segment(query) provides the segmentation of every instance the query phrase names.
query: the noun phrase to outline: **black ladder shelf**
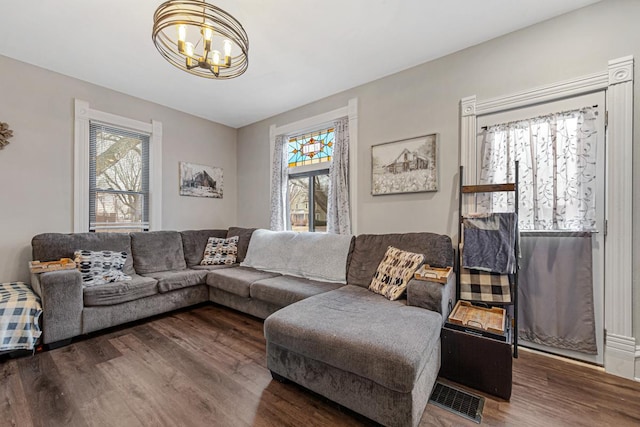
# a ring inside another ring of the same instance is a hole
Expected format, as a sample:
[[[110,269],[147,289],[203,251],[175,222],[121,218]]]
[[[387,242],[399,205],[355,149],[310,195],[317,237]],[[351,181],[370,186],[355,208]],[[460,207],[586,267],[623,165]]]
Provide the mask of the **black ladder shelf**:
[[[459,183],[459,206],[458,243],[457,272],[456,276],[457,284],[456,290],[457,294],[457,299],[460,299],[460,274],[462,266],[461,259],[461,245],[463,229],[463,222],[465,218],[462,211],[463,207],[462,198],[466,194],[502,192],[514,192],[514,197],[515,213],[518,214],[518,194],[519,162],[515,161],[515,183],[472,185],[463,185],[463,166],[460,166]],[[513,282],[510,287],[512,303],[494,304],[483,301],[470,301],[491,305],[513,305],[512,330],[513,357],[518,359],[518,272],[519,268],[518,257],[519,250],[517,236],[514,245],[516,264],[515,272],[513,275]],[[516,225],[516,236],[517,234],[517,223]]]

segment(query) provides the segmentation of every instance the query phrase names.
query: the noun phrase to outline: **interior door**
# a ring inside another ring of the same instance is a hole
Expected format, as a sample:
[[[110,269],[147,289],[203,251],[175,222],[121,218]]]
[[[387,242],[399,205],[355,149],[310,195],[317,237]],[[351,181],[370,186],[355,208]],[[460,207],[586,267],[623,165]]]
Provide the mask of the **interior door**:
[[[597,144],[596,207],[597,231],[592,234],[593,282],[593,295],[596,330],[597,355],[590,355],[579,352],[549,347],[535,343],[521,341],[523,346],[603,366],[604,340],[604,259],[605,248],[604,244],[606,228],[605,223],[605,180],[606,150],[605,121],[606,101],[605,90],[594,93],[565,99],[478,117],[477,123],[478,129],[487,126],[532,118],[553,113],[581,108],[587,106],[597,106],[597,118],[596,122],[597,134]],[[482,134],[479,132],[477,142],[477,159],[481,159],[482,141]],[[477,176],[475,182],[480,182]],[[480,164],[476,170],[480,171]]]

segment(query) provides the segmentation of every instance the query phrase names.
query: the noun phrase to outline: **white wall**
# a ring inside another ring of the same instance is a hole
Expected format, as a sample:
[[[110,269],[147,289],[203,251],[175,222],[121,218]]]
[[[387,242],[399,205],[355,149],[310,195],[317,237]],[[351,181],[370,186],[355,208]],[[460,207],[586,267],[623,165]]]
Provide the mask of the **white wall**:
[[[326,98],[240,129],[238,133],[238,224],[269,227],[269,124],[279,126],[344,106],[349,98],[358,97],[359,143],[357,155],[359,172],[358,207],[358,233],[429,231],[447,234],[457,240],[457,196],[459,153],[459,99],[474,94],[482,100],[606,70],[608,60],[632,54],[640,63],[640,39],[637,21],[640,16],[640,0],[608,0],[416,67]],[[371,145],[434,132],[440,133],[439,157],[440,189],[437,193],[379,196],[370,196],[370,149]],[[634,266],[635,311],[640,313],[640,261]],[[640,129],[640,85],[635,85],[635,130]],[[640,150],[634,150],[634,183],[637,189],[640,182]],[[634,228],[634,253],[637,260],[640,247],[640,226]],[[640,196],[634,191],[634,223],[638,223],[640,208]],[[635,336],[640,330],[640,316],[634,316]],[[416,50],[421,44],[438,43],[438,40],[416,40]],[[636,79],[640,68],[636,64]]]
[[[92,108],[147,122],[153,119],[163,122],[163,221],[162,228],[169,230],[208,228],[225,228],[235,224],[237,211],[236,154],[236,130],[231,128],[30,65],[0,56],[0,122],[7,122],[14,133],[9,145],[0,151],[0,281],[29,280],[27,263],[31,258],[30,240],[35,234],[46,232],[73,232],[73,115],[74,97],[88,101]],[[224,199],[197,198],[178,196],[178,161],[186,161],[224,168]]]

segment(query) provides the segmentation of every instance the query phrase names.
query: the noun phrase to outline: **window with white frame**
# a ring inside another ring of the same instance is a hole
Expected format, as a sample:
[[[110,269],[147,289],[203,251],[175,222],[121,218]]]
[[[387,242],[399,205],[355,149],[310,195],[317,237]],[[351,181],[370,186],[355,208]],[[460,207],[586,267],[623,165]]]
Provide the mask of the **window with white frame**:
[[[92,121],[90,125],[89,208],[89,230],[100,232],[116,231],[120,232],[139,231],[148,231],[149,227],[149,135]]]
[[[74,221],[74,232],[121,232],[144,231],[161,228],[161,157],[162,123],[155,121],[147,123],[91,109],[86,101],[76,100],[75,111],[75,138]]]
[[[357,161],[349,154],[357,152],[357,97],[349,100],[347,106],[278,127],[273,124],[270,128],[271,158],[272,163],[271,174],[270,226],[272,230],[317,231],[340,234],[355,234],[355,224],[351,219],[357,217],[357,191]]]
[[[288,195],[288,229],[295,231],[311,231],[326,232],[329,183],[329,166],[333,156],[333,149],[335,134],[334,128],[324,128],[317,131],[289,137],[287,141]]]

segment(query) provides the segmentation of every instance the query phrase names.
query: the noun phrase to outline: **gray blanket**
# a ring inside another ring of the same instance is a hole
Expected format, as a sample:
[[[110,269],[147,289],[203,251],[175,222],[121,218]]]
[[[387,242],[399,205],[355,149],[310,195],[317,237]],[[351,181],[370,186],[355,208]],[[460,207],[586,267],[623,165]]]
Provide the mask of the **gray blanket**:
[[[462,260],[464,268],[486,271],[503,274],[514,274],[516,266],[516,257],[514,252],[517,223],[517,215],[513,213],[492,213],[480,216],[465,218],[463,222],[464,243]]]

